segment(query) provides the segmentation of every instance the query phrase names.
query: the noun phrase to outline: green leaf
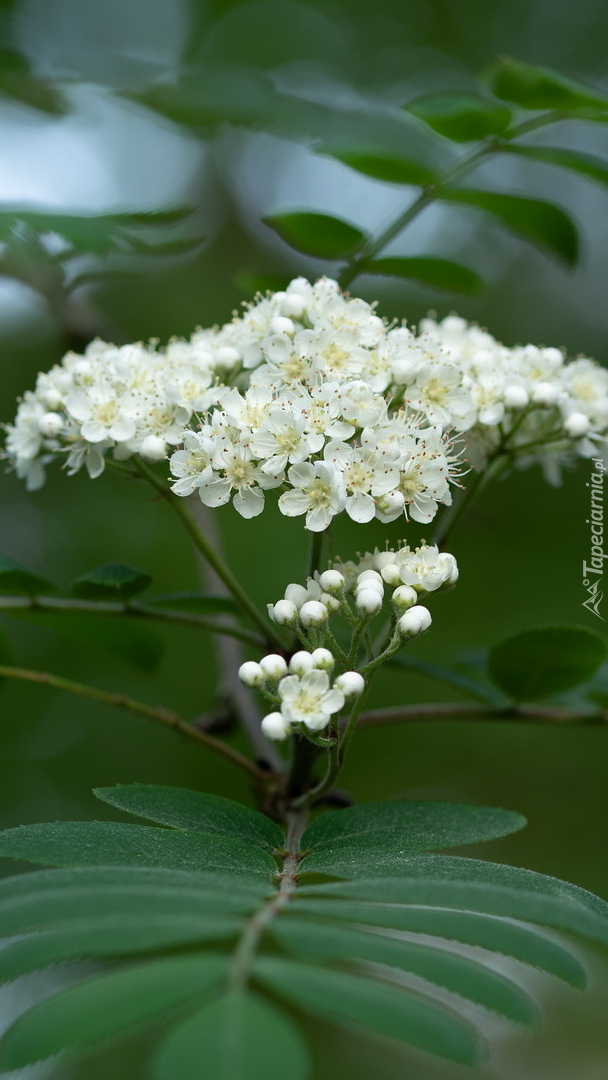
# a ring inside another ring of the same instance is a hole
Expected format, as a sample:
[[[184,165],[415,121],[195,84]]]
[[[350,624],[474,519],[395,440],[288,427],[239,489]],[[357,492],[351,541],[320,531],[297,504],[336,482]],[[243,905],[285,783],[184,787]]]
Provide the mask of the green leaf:
[[[604,185],[608,185],[608,163],[597,157],[579,152],[565,149],[540,146],[526,146],[519,144],[508,144],[502,147],[502,151],[516,154],[527,159],[534,160],[568,169]]]
[[[323,259],[338,260],[354,253],[366,241],[366,236],[361,230],[342,220],[326,214],[293,211],[274,214],[264,218],[262,222],[272,229],[290,246],[307,255]]]
[[[76,580],[72,586],[72,593],[79,598],[99,600],[105,599],[120,600],[125,600],[144,591],[151,584],[152,578],[149,574],[121,563],[111,563],[96,568]]]
[[[450,952],[439,944],[419,944],[377,932],[303,918],[294,916],[280,917],[271,927],[271,935],[289,951],[298,954],[308,960],[323,961],[338,960],[361,960],[387,965],[423,978],[462,996],[519,1023],[531,1023],[537,1018],[537,1011],[529,995],[510,979],[493,971],[477,961]]]
[[[86,1047],[101,1040],[119,1036],[134,1026],[150,1023],[161,1015],[185,1002],[193,995],[202,995],[220,981],[225,973],[226,961],[220,957],[208,955],[165,959],[138,965],[129,969],[94,977],[58,993],[31,1008],[8,1029],[0,1043],[0,1068],[9,1071],[51,1056],[68,1047]]]
[[[482,280],[475,272],[453,261],[438,258],[422,256],[418,257],[387,257],[365,262],[361,272],[377,275],[384,275],[417,280],[432,287],[473,295],[482,286]]]
[[[256,961],[254,969],[257,979],[293,1005],[329,1021],[356,1025],[384,1036],[406,1042],[458,1063],[473,1065],[479,1062],[479,1039],[473,1027],[443,1006],[400,988],[385,984],[380,981],[326,968],[322,971],[304,964],[282,959],[264,958]]]
[[[608,99],[583,83],[569,79],[548,68],[526,64],[508,57],[502,57],[492,62],[481,75],[483,79],[495,95],[502,100],[509,101],[525,109],[536,110],[550,109],[565,112],[573,112],[590,108],[608,109]]]
[[[423,185],[431,182],[434,178],[434,171],[422,161],[397,154],[397,152],[373,146],[359,146],[345,147],[322,144],[314,150],[318,154],[332,158],[363,174],[386,182],[409,185]]]
[[[191,790],[154,785],[134,784],[95,789],[94,794],[101,800],[127,812],[178,829],[193,830],[235,838],[268,849],[283,848],[286,839],[278,825],[269,818],[241,804],[222,797]]]
[[[186,208],[175,208],[147,213],[124,213],[93,215],[76,215],[58,214],[51,211],[36,211],[5,205],[0,211],[0,240],[8,240],[20,223],[40,234],[54,233],[62,237],[77,249],[101,255],[130,246],[129,229],[144,227],[154,228],[158,226],[170,225],[180,221],[191,212]]]
[[[510,109],[476,94],[461,92],[432,92],[423,95],[408,103],[404,108],[443,136],[457,142],[467,142],[484,139],[490,136],[503,134],[510,124],[512,116]]]
[[[146,606],[156,606],[185,611],[203,615],[223,613],[240,614],[241,609],[238,603],[230,596],[221,596],[209,595],[194,590],[192,591],[184,591],[154,596],[145,600]]]
[[[6,595],[22,595],[33,596],[56,592],[56,587],[46,579],[24,568],[10,556],[0,553],[0,593]]]
[[[300,865],[300,872],[318,872],[347,877],[364,877],[374,872],[386,876],[400,876],[408,872],[409,857],[425,850],[466,844],[504,836],[525,826],[525,818],[511,811],[459,804],[405,801],[399,802],[373,803],[326,814],[316,819],[306,830],[302,839],[302,850],[308,852]]]
[[[106,822],[57,822],[22,826],[0,832],[0,855],[51,865],[71,867],[88,866],[140,866],[182,869],[216,869],[226,872],[264,875],[269,881],[277,867],[270,855],[254,846],[232,838],[197,832],[176,831],[129,824]]]
[[[21,53],[7,49],[0,49],[0,92],[9,96],[29,106],[49,114],[57,116],[64,115],[67,111],[67,104],[63,95],[51,84],[39,79],[33,74],[25,57]]]
[[[174,1030],[163,1043],[152,1064],[152,1074],[155,1080],[201,1080],[201,1060],[207,1075],[215,1080],[287,1080],[307,1080],[311,1074],[311,1063],[307,1045],[287,1013],[255,994],[236,991],[208,1004]]]
[[[519,196],[472,189],[443,189],[438,196],[441,200],[470,206],[493,215],[510,231],[545,249],[570,266],[576,265],[578,257],[578,232],[572,220],[563,209],[547,201]]]
[[[7,612],[11,618],[47,628],[79,643],[99,648],[147,672],[156,671],[164,655],[165,646],[162,637],[151,627],[140,622],[136,626],[132,620],[126,621],[123,616],[80,614],[70,614],[65,611],[46,608],[42,610],[11,610]]]
[[[488,668],[490,676],[506,693],[520,700],[529,700],[561,692],[577,686],[591,677],[608,656],[608,644],[603,636],[585,627],[573,626],[554,626],[524,631],[509,638],[495,646],[489,654]]]
[[[387,662],[390,666],[411,670],[434,681],[455,687],[471,698],[493,705],[504,704],[504,697],[488,682],[487,684],[480,679],[455,669],[450,669],[407,655],[391,657]],[[486,665],[484,661],[483,668],[476,668],[477,672],[485,671]]]

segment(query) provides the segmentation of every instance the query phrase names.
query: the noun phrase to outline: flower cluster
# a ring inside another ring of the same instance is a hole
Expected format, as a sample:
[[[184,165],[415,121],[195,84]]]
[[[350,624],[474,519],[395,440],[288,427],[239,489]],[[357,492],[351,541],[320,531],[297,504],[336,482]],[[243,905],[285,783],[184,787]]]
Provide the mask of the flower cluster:
[[[566,363],[559,349],[530,347],[505,348],[488,333],[453,316],[440,322],[424,319],[418,331],[384,322],[369,303],[342,293],[336,282],[323,277],[313,285],[298,277],[283,291],[260,297],[225,326],[196,331],[188,341],[175,340],[162,350],[154,343],[117,347],[95,340],[82,356],[71,353],[37,380],[35,391],[26,392],[6,439],[6,456],[31,491],[43,485],[47,463],[62,454],[69,474],[85,466],[92,478],[101,474],[108,454],[121,461],[135,455],[152,462],[168,458],[173,492],[181,497],[195,494],[211,508],[230,502],[246,519],[262,513],[267,491],[277,489],[279,510],[288,517],[302,516],[309,531],[323,531],[342,510],[357,522],[396,520],[400,515],[427,524],[443,503],[449,505],[463,450],[473,468],[484,468],[492,457],[503,452],[524,465],[540,458],[554,480],[568,455],[594,455],[608,428],[608,373],[589,358]]]

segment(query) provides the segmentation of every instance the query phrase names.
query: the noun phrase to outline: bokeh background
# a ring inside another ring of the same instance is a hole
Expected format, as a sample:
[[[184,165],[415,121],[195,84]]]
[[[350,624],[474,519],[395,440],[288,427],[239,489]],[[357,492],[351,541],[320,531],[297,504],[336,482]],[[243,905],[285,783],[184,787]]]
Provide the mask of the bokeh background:
[[[0,248],[0,420],[11,420],[16,397],[69,348],[79,349],[96,334],[115,342],[188,335],[196,326],[222,322],[263,283],[280,285],[296,275],[332,274],[338,267],[296,254],[261,222],[264,215],[291,207],[334,213],[376,233],[408,203],[414,189],[369,179],[313,152],[318,138],[395,123],[401,104],[429,89],[476,89],[478,72],[499,53],[546,65],[608,91],[608,8],[596,0],[496,0],[492,2],[365,0],[105,0],[3,0],[0,4],[0,220],[14,210],[91,215],[190,208],[191,214],[172,225],[150,224],[138,233],[138,245],[84,242],[62,288],[52,261],[62,241],[19,227]],[[608,732],[599,727],[560,729],[503,723],[446,723],[390,728],[358,735],[343,782],[357,800],[409,797],[485,802],[521,810],[531,820],[527,831],[474,852],[565,878],[607,896]],[[606,361],[608,193],[580,177],[503,156],[475,175],[476,185],[548,197],[571,211],[582,232],[581,262],[571,273],[470,210],[434,207],[389,248],[391,254],[435,254],[462,261],[484,276],[485,288],[476,298],[461,298],[411,283],[362,277],[352,290],[379,303],[380,314],[416,321],[431,309],[442,317],[455,309],[507,342],[550,343]],[[602,625],[582,607],[581,563],[587,552],[588,465],[584,463],[557,489],[546,486],[538,470],[513,475],[485,495],[451,543],[461,566],[460,586],[435,604],[433,632],[411,647],[413,655],[440,663],[477,658],[487,646],[519,628],[571,622],[597,629]],[[250,801],[247,785],[224,764],[133,717],[41,688],[5,684],[0,696],[0,815],[2,824],[103,815],[89,792],[93,786],[134,780],[196,787]],[[196,587],[200,570],[171,513],[142,487],[115,475],[67,478],[55,467],[44,490],[28,496],[13,474],[0,474],[0,549],[62,586],[101,563],[119,560],[152,572],[157,593]],[[21,621],[2,619],[17,664],[54,672],[196,715],[211,703],[216,674],[209,640],[193,631],[156,629],[136,645],[139,667],[98,649],[73,627],[69,636]],[[306,540],[299,520],[289,521],[272,509],[248,523],[225,507],[216,516],[233,567],[262,605],[304,574]],[[458,697],[420,677],[397,671],[374,694],[377,705]],[[332,535],[334,551],[345,557],[403,535],[404,527],[338,523]],[[561,124],[538,141],[608,155],[608,126],[578,123]],[[408,540],[425,533],[408,527]]]

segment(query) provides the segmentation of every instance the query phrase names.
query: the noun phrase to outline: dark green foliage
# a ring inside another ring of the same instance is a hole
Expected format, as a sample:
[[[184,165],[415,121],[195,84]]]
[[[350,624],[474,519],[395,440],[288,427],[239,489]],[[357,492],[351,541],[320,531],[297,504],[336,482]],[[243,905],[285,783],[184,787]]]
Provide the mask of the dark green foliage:
[[[335,147],[323,144],[315,149],[317,153],[331,157],[365,175],[390,183],[421,185],[431,182],[434,178],[434,172],[430,166],[414,157],[410,158],[405,153],[401,154],[374,146]]]
[[[364,272],[376,275],[384,275],[416,280],[430,286],[471,295],[478,291],[482,284],[482,280],[474,271],[450,260],[421,256],[416,257],[387,257],[365,262]]]
[[[500,688],[513,697],[522,700],[534,699],[561,692],[577,686],[589,679],[608,656],[608,644],[603,636],[587,628],[575,626],[555,626],[521,632],[496,645],[490,652],[488,664],[489,673]]]
[[[408,103],[405,108],[440,134],[456,142],[466,142],[484,139],[493,135],[501,135],[507,130],[512,118],[511,111],[503,105],[476,94],[457,92],[433,92],[421,96]]]
[[[574,113],[584,110],[593,109],[608,110],[608,99],[583,84],[567,78],[547,68],[526,64],[508,57],[503,57],[492,62],[485,70],[482,77],[492,91],[498,98],[511,102],[525,109],[536,110],[551,109],[566,113]]]
[[[165,607],[171,609],[191,612],[196,614],[207,615],[222,613],[239,614],[241,609],[233,598],[229,596],[221,596],[209,595],[193,590],[160,595],[147,598],[145,602],[147,606]]]
[[[0,593],[6,595],[18,595],[33,596],[55,592],[55,586],[46,579],[24,568],[10,556],[0,553]]]
[[[111,563],[99,567],[80,577],[72,584],[72,591],[75,596],[85,599],[102,599],[125,600],[144,591],[151,584],[152,578],[149,574],[121,563]]]
[[[529,160],[550,164],[576,172],[589,179],[608,186],[608,164],[600,158],[577,151],[565,149],[541,146],[533,146],[514,144],[507,144],[501,149],[520,156]]]
[[[497,954],[537,968],[582,990],[587,974],[568,938],[545,932],[547,927],[608,944],[608,905],[583,890],[531,872],[458,857],[416,854],[426,849],[497,837],[521,826],[522,819],[512,812],[452,804],[398,802],[357,807],[320,816],[307,828],[301,843],[303,876],[285,907],[277,890],[278,866],[269,852],[285,844],[281,829],[262,815],[222,798],[174,788],[135,785],[101,789],[97,794],[112,805],[163,824],[169,828],[91,822],[22,827],[0,834],[0,850],[16,857],[75,867],[27,874],[0,882],[0,924],[6,939],[0,952],[0,979],[8,980],[59,962],[88,958],[101,964],[97,973],[33,1006],[11,1025],[0,1045],[0,1067],[13,1070],[68,1048],[79,1049],[169,1021],[151,1056],[150,1080],[196,1080],[203,1060],[215,1080],[279,1080],[287,1065],[294,1080],[310,1080],[310,1058],[292,1010],[408,1043],[456,1064],[483,1062],[485,1049],[479,1019],[489,1009],[504,1023],[538,1024],[537,1005],[512,968],[494,969]],[[309,869],[345,880],[306,884]],[[455,942],[477,947],[474,957],[459,954]]]
[[[354,226],[342,220],[326,214],[293,211],[270,215],[263,219],[264,223],[274,230],[288,245],[305,254],[322,259],[337,260],[352,254],[365,242],[365,234]]]

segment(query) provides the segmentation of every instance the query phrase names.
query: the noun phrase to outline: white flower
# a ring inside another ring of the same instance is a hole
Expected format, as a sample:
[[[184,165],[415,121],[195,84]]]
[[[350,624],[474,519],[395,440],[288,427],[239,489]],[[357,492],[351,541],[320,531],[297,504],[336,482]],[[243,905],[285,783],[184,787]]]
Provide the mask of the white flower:
[[[409,585],[419,592],[431,592],[436,590],[447,583],[452,584],[456,581],[458,573],[455,557],[447,553],[439,553],[437,546],[424,544],[413,551],[405,548],[396,553],[395,562],[399,567],[401,579],[404,584]]]
[[[312,731],[321,730],[327,726],[333,714],[340,711],[344,704],[344,695],[340,690],[330,689],[329,677],[326,671],[314,669],[299,677],[295,675],[288,676],[279,682],[278,692],[281,699],[281,713],[291,723],[302,723]]]
[[[306,528],[312,531],[322,531],[326,529],[335,515],[345,506],[345,491],[339,484],[339,474],[328,462],[304,463],[290,467],[288,474],[288,479],[294,490],[286,492],[279,498],[279,509],[287,516],[298,516],[306,513]]]
[[[564,422],[564,428],[569,437],[573,439],[578,439],[583,437],[589,432],[590,424],[588,417],[579,412],[573,412],[568,416]]]
[[[397,628],[400,634],[405,637],[410,637],[417,636],[428,629],[432,622],[432,618],[427,608],[421,605],[417,605],[410,608],[405,612],[398,621]]]

